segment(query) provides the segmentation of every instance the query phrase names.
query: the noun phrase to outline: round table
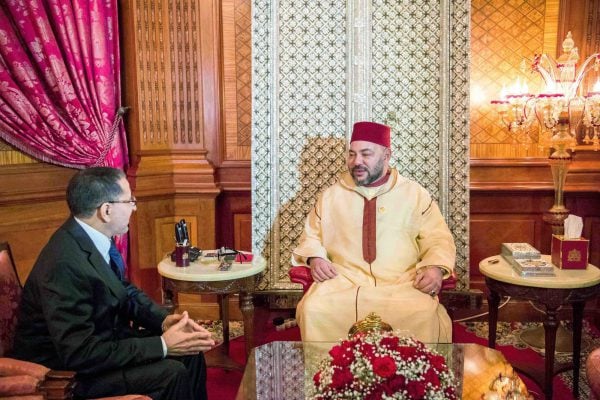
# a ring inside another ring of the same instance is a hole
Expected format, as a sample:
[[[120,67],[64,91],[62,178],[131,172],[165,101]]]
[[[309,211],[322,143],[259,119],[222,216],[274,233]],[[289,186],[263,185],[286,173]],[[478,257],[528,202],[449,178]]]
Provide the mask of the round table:
[[[577,270],[564,270],[555,268],[556,275],[551,277],[521,277],[501,255],[486,258],[479,263],[479,270],[485,277],[486,285],[488,289],[489,317],[489,347],[495,348],[498,308],[501,295],[533,301],[543,306],[545,310],[545,319],[543,323],[545,335],[545,366],[543,380],[536,376],[534,371],[521,370],[541,384],[547,399],[552,399],[552,381],[555,373],[561,372],[567,368],[554,369],[555,345],[558,324],[557,315],[558,308],[564,304],[571,304],[573,309],[573,394],[578,398],[581,340],[583,312],[586,300],[596,297],[600,292],[600,269],[588,263],[587,269]],[[542,259],[550,263],[550,255],[543,255]]]
[[[223,328],[223,344],[217,355],[214,351],[207,353],[207,365],[229,369],[238,369],[243,370],[243,366],[238,365],[229,358],[229,329],[228,296],[235,293],[239,294],[239,302],[244,321],[244,333],[247,355],[254,346],[254,309],[252,296],[259,274],[264,271],[266,264],[264,258],[259,255],[253,255],[251,261],[233,262],[230,269],[224,271],[219,269],[220,261],[215,257],[201,257],[186,267],[177,267],[168,255],[158,265],[158,271],[161,276],[163,293],[163,303],[168,309],[175,310],[178,305],[178,293],[209,294],[216,294],[218,299],[220,317]]]

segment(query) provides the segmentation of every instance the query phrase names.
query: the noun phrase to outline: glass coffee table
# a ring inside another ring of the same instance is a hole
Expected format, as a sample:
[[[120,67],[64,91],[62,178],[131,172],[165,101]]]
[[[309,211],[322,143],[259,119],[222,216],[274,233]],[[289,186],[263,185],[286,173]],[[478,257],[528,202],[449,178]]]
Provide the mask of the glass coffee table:
[[[251,351],[237,395],[235,400],[278,399],[303,400],[311,396],[313,388],[312,377],[316,373],[319,362],[326,357],[329,350],[337,343],[329,342],[308,342],[280,341],[258,346]],[[431,344],[427,347],[434,349],[446,358],[447,365],[452,369],[456,380],[458,398],[480,400],[483,394],[490,390],[490,385],[500,375],[513,376],[513,368],[497,350],[475,344]]]

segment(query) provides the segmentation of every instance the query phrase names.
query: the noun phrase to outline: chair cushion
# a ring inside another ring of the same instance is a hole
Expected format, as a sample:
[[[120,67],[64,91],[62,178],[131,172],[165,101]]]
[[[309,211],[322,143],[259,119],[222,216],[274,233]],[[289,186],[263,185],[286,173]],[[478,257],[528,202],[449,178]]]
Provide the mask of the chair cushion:
[[[0,396],[6,396],[25,395],[37,393],[36,392],[39,382],[39,380],[32,376],[26,375],[19,375],[17,376],[6,376],[0,377]]]
[[[17,316],[21,294],[21,287],[9,254],[7,250],[2,250],[0,253],[0,343],[0,357],[11,350],[17,322]]]
[[[43,380],[50,369],[40,364],[19,360],[11,358],[0,358],[0,376],[9,376],[28,375],[34,377],[38,380]]]

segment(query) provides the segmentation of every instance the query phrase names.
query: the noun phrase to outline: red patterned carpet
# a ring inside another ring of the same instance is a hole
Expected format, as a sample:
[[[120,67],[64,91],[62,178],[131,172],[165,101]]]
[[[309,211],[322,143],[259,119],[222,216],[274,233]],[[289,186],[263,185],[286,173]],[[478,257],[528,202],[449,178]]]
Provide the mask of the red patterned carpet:
[[[544,359],[542,355],[530,348],[519,339],[519,335],[522,330],[532,327],[535,323],[503,323],[498,323],[497,348],[512,363],[526,363],[543,368]],[[226,371],[216,368],[208,368],[208,393],[210,399],[226,400],[235,399],[236,392],[242,377],[242,371]],[[488,330],[486,322],[468,322],[464,323],[454,323],[454,342],[459,343],[475,343],[487,345]],[[590,350],[600,346],[600,334],[598,330],[584,321],[582,364],[580,384],[580,399],[589,399],[589,389],[585,377],[585,360]],[[555,377],[553,383],[554,399],[561,400],[574,400],[572,393],[572,371],[568,371]],[[263,343],[274,341],[299,340],[300,336],[298,328],[293,328],[277,332],[270,326],[257,333]],[[245,362],[244,351],[244,341],[241,336],[231,341],[230,354],[234,360],[240,363]],[[520,375],[530,391],[539,400],[544,399],[541,389],[527,377]],[[557,361],[567,361],[567,355],[558,353]],[[231,330],[240,332],[239,328]]]

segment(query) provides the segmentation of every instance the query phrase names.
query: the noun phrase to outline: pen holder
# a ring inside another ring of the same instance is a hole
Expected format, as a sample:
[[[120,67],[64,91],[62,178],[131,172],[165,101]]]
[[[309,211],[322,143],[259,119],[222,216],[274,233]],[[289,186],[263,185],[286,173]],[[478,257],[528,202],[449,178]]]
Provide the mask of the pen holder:
[[[174,253],[173,251],[175,264],[178,267],[188,267],[190,263],[189,254],[190,246],[188,245],[181,245],[177,244],[175,248]]]

